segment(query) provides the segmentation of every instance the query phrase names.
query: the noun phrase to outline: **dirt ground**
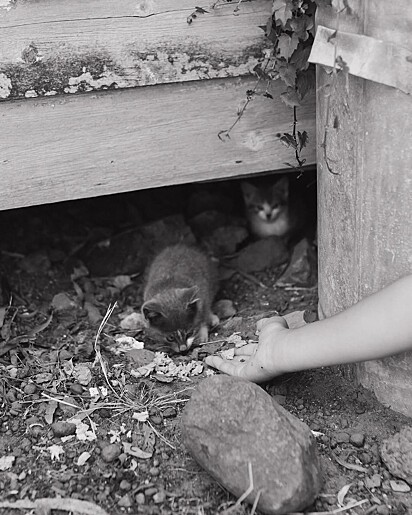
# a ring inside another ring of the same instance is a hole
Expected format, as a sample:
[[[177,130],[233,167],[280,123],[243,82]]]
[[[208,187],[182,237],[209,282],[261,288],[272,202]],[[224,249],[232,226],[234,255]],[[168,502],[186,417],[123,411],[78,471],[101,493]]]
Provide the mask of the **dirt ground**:
[[[133,254],[139,251],[133,238],[116,246],[118,235],[130,235],[134,227],[179,212],[189,190],[184,187],[154,192],[145,192],[24,209],[0,213],[1,234],[0,345],[0,514],[36,513],[100,513],[99,508],[110,514],[131,513],[200,515],[222,513],[237,501],[194,462],[181,443],[180,415],[194,388],[209,373],[206,369],[169,377],[155,370],[145,377],[137,377],[131,372],[143,364],[134,351],[125,351],[118,336],[131,336],[140,342],[141,332],[122,323],[129,315],[139,311],[142,291],[142,272],[137,268],[133,274]],[[325,484],[314,506],[308,507],[307,512],[323,512],[361,514],[412,514],[411,493],[394,491],[394,479],[380,460],[379,445],[383,440],[412,422],[378,403],[372,394],[346,380],[337,368],[326,368],[283,377],[263,387],[284,407],[309,425],[316,434]],[[225,274],[218,297],[233,300],[236,312],[210,335],[211,345],[193,349],[185,356],[173,356],[173,363],[186,365],[227,344],[227,337],[238,331],[243,338],[252,338],[256,319],[263,313],[305,310],[312,321],[318,304],[316,286],[275,286],[284,266],[277,266],[261,272]],[[98,275],[92,269],[101,266],[93,250],[106,248],[112,244],[112,252]],[[101,326],[101,319],[116,301],[116,306],[107,321]],[[226,208],[236,211],[239,203],[236,197]],[[242,507],[230,513],[250,513],[250,507]],[[223,204],[229,185],[222,184]],[[128,262],[128,270],[122,274],[122,264]],[[360,503],[350,510],[351,501]],[[64,421],[78,419],[68,426]]]

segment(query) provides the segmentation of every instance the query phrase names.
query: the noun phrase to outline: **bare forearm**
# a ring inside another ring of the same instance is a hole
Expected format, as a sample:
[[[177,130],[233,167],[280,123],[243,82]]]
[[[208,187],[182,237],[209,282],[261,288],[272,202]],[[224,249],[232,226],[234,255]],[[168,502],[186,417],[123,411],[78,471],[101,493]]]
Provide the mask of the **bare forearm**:
[[[412,274],[396,282],[339,314],[330,318],[297,329],[291,330],[277,350],[279,366],[283,372],[287,372],[336,364],[355,362],[380,358],[407,350],[412,348]]]

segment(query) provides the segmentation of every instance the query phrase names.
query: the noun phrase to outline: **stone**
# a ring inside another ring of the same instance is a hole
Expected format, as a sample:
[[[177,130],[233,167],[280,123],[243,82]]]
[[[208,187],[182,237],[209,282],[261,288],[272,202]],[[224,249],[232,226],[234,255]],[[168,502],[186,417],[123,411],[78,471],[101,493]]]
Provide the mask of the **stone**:
[[[399,432],[385,440],[383,442],[380,448],[380,455],[382,460],[385,464],[393,476],[403,479],[412,486],[412,426],[406,426]]]
[[[34,384],[32,383],[30,383],[26,385],[23,390],[26,395],[32,395],[37,392],[37,386]]]
[[[233,301],[229,299],[221,299],[215,303],[213,307],[213,310],[220,320],[225,319],[231,318],[232,317],[236,314],[236,310],[234,306]]]
[[[52,300],[51,305],[54,311],[58,313],[63,312],[68,312],[73,311],[77,309],[77,305],[66,293],[62,292],[55,295]]]
[[[135,496],[135,500],[136,504],[140,505],[144,505],[146,501],[144,493],[140,492]]]
[[[364,445],[365,439],[365,435],[362,433],[352,433],[350,436],[350,443],[357,447],[361,447]]]
[[[148,349],[133,349],[126,352],[125,355],[126,358],[131,360],[133,365],[138,368],[147,365],[153,361],[155,357],[155,353]]]
[[[282,286],[289,285],[309,287],[317,285],[317,260],[315,251],[306,238],[304,238],[295,246],[288,266],[282,275],[277,284]]]
[[[109,444],[104,447],[103,446],[102,452],[101,454],[104,461],[108,463],[112,462],[119,457],[121,453],[121,449],[119,445],[117,444]]]
[[[130,508],[132,505],[133,504],[132,499],[131,499],[129,494],[125,494],[124,496],[120,498],[117,504],[118,504],[118,506],[126,508]]]
[[[119,487],[121,490],[129,491],[131,488],[131,486],[130,482],[125,479],[121,480]]]
[[[365,479],[365,486],[370,489],[374,488],[378,488],[380,487],[382,483],[382,479],[380,474],[376,473],[377,474],[373,474],[372,476]]]
[[[252,243],[242,249],[236,258],[231,262],[231,266],[247,273],[261,271],[272,267],[276,267],[288,261],[289,257],[289,253],[284,242],[281,238],[274,236],[265,238]]]
[[[250,484],[249,467],[250,463],[253,477],[254,490],[247,498],[248,503],[253,503],[258,492],[261,491],[257,508],[263,513],[276,515],[291,512],[300,511],[314,501],[320,489],[321,481],[320,469],[315,440],[307,426],[276,403],[265,391],[255,384],[236,378],[223,375],[206,378],[196,389],[184,410],[182,418],[182,434],[184,443],[196,461],[210,473],[217,481],[238,498],[247,490]]]
[[[59,421],[52,424],[51,423],[51,428],[55,437],[62,437],[66,436],[73,435],[76,433],[76,425],[71,423],[62,421]]]
[[[337,432],[334,432],[332,436],[333,436],[335,440],[338,444],[347,443],[350,441],[350,436],[348,433],[341,431]]]
[[[389,481],[391,487],[394,492],[405,493],[407,493],[411,491],[411,489],[409,485],[405,482],[401,480],[396,481],[392,480]]]

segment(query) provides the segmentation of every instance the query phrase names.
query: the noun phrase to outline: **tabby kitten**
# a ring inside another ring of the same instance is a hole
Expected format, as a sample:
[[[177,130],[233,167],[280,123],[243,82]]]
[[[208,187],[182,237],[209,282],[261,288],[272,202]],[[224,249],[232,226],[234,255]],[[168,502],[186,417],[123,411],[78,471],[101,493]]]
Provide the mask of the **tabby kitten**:
[[[258,179],[253,182],[242,181],[241,185],[249,227],[252,235],[258,238],[263,238],[271,236],[288,237],[297,230],[303,221],[299,208],[296,203],[291,201],[289,188],[289,177],[286,174],[278,179],[272,177],[268,178]]]
[[[218,317],[211,312],[211,304],[217,289],[217,272],[209,258],[200,251],[182,244],[167,247],[156,256],[147,271],[146,283],[144,288],[142,312],[148,324],[148,335],[162,346],[166,346],[176,353],[186,352],[195,342],[200,343],[206,342],[208,338],[208,326],[213,326],[219,323]]]

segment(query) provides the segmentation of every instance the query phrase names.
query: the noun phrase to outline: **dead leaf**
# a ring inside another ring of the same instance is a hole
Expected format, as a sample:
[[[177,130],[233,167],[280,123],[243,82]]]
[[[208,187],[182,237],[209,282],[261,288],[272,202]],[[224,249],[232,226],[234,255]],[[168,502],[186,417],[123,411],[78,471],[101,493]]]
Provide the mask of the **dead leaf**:
[[[332,453],[332,454],[334,458],[337,462],[339,464],[345,468],[350,470],[354,470],[366,473],[370,471],[366,468],[359,465],[353,464],[345,461],[341,459],[334,453]]]
[[[27,333],[27,337],[31,337],[41,332],[49,326],[53,318],[53,314],[51,313],[46,321],[39,325],[34,328]]]
[[[77,465],[80,466],[84,465],[90,457],[91,455],[89,452],[85,451],[79,457],[77,461]]]
[[[53,400],[48,403],[46,410],[46,412],[44,417],[47,424],[50,425],[53,423],[54,418],[54,414],[58,406],[58,402]]]
[[[4,456],[0,458],[0,471],[4,471],[10,469],[12,466],[16,458],[15,456]]]
[[[337,495],[337,499],[338,503],[339,506],[343,506],[345,496],[346,496],[353,483],[349,483],[341,488]]]
[[[129,455],[142,459],[149,459],[153,456],[153,452],[149,453],[144,451],[138,447],[131,444],[127,442],[123,442],[122,444],[123,446],[124,452]]]
[[[48,515],[54,510],[60,510],[83,515],[108,515],[108,513],[97,505],[91,502],[72,498],[59,498],[56,497],[52,498],[45,498],[37,499],[34,501],[24,500],[20,500],[13,502],[0,502],[0,508],[8,508],[24,510],[34,510],[38,513]]]

